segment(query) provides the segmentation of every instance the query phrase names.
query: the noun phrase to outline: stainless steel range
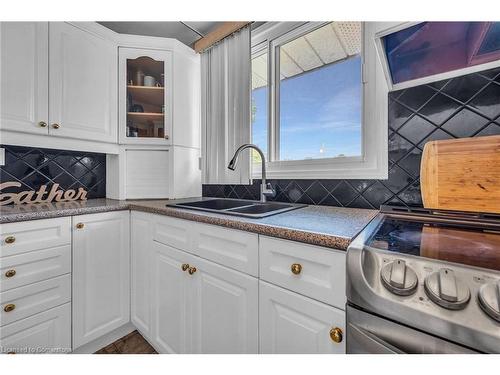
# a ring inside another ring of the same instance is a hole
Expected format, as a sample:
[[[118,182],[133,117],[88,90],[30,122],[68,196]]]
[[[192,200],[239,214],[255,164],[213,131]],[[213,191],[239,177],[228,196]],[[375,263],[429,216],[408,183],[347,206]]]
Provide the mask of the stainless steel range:
[[[347,333],[346,344],[348,353],[500,353],[500,215],[387,207],[382,207],[381,212],[352,243],[347,252]]]

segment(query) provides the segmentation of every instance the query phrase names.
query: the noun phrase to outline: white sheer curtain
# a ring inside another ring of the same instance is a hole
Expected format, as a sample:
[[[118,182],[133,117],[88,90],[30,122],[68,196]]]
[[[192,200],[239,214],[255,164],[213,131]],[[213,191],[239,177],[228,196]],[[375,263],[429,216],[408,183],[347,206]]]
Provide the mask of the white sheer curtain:
[[[249,143],[251,138],[250,121],[250,87],[251,76],[250,27],[246,27],[204,52],[201,57],[202,99],[202,166],[204,183],[221,184],[225,183],[240,184],[248,184],[250,179],[250,159],[248,150],[243,151],[235,171],[228,170],[227,166],[237,148],[244,143]]]

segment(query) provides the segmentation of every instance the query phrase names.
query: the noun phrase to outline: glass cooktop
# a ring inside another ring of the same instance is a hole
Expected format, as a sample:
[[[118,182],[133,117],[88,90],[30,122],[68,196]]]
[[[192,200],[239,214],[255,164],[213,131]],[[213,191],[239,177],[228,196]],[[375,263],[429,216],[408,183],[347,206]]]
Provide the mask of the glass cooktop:
[[[450,222],[445,219],[442,223],[434,217],[427,218],[424,216],[410,217],[386,215],[376,230],[368,240],[366,245],[379,249],[463,264],[495,270],[500,270],[500,221],[498,222],[499,228],[493,230],[490,219],[490,225],[481,225],[480,219],[470,224],[464,221]]]

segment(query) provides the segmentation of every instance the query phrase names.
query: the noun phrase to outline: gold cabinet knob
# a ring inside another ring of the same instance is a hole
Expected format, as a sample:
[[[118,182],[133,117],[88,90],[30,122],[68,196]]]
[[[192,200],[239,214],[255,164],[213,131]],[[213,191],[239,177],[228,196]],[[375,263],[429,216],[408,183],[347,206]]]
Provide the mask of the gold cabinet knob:
[[[12,277],[16,275],[16,271],[13,269],[9,270],[8,269],[5,273],[5,276],[8,278]]]
[[[53,129],[59,129],[60,127],[60,125],[56,123],[55,123],[51,125]]]
[[[291,265],[291,272],[296,275],[300,274],[302,270],[302,268],[301,264],[295,263]]]
[[[14,305],[16,304],[7,304],[6,306],[5,304],[4,311],[6,312],[10,312],[14,310],[16,306]]]
[[[47,127],[47,123],[43,121],[39,121],[41,122],[38,122],[38,126],[43,128]]]
[[[192,275],[197,271],[196,267],[189,267],[188,272],[191,276]]]
[[[336,343],[340,343],[343,339],[343,333],[341,328],[335,327],[331,329],[329,333],[330,334],[330,338]]]
[[[184,271],[188,270],[190,266],[188,265],[190,264],[182,264],[181,268],[183,272]]]
[[[7,244],[11,244],[15,242],[16,238],[13,236],[9,236],[5,238],[5,243]]]
[[[76,226],[77,229],[83,229],[84,227],[84,223],[77,223]]]

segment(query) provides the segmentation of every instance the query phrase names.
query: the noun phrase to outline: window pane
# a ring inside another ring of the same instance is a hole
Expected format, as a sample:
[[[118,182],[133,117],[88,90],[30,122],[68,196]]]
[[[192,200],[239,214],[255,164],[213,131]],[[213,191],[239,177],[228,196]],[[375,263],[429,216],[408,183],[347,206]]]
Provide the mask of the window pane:
[[[388,35],[382,38],[393,83],[398,83],[480,64],[500,59],[500,22],[424,22]]]
[[[268,116],[268,73],[268,65],[267,52],[252,59],[252,79],[251,112],[252,143],[256,144],[267,156],[268,140],[267,142]],[[256,162],[260,162],[260,155],[254,150],[252,150],[252,159]]]
[[[333,22],[280,46],[280,93],[279,107],[280,119],[280,160],[299,160],[361,155],[361,107],[362,93],[361,70],[361,25],[356,22]]]

